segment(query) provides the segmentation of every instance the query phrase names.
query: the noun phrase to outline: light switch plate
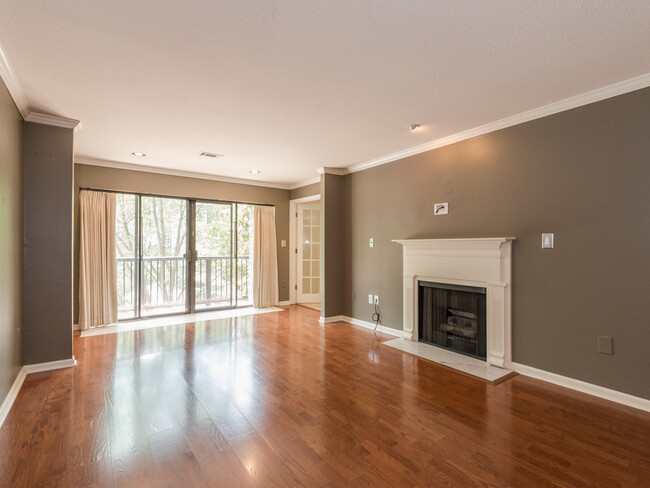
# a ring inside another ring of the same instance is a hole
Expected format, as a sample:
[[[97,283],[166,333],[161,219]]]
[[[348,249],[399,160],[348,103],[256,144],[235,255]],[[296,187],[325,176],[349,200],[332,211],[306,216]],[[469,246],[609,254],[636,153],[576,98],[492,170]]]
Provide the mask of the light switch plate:
[[[374,247],[374,238],[370,237],[372,238],[369,238],[369,247],[372,248]]]
[[[281,246],[282,248],[286,247],[287,243],[286,240],[281,240]]]
[[[543,233],[542,236],[542,249],[552,249],[554,246],[554,234],[552,233]]]
[[[445,203],[438,203],[434,204],[434,215],[443,215],[448,214],[449,208],[448,202],[443,202]]]

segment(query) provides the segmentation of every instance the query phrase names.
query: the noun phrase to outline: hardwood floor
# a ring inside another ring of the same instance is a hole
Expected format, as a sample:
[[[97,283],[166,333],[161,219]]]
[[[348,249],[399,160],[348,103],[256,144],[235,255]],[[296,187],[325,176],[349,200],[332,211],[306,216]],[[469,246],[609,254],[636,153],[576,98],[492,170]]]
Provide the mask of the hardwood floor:
[[[319,325],[317,311],[292,306],[288,311],[85,338],[75,337],[76,368],[29,375],[0,433],[0,487],[88,486],[105,487],[262,487],[285,486],[326,487],[425,487],[650,486],[650,414],[520,376],[493,386],[380,344],[391,337],[341,323]]]

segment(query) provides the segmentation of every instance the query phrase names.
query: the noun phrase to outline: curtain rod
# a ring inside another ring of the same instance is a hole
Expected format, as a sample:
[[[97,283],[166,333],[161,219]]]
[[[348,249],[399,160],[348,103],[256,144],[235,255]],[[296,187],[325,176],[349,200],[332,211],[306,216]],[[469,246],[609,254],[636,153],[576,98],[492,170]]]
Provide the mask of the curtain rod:
[[[89,187],[79,187],[79,191],[97,191],[111,193],[156,197],[163,198],[171,198],[197,201],[202,202],[213,202],[234,204],[242,204],[260,206],[266,206],[275,207],[275,204],[240,201],[224,200],[204,198],[189,197],[159,194],[153,193],[133,192],[117,190],[104,189]]]

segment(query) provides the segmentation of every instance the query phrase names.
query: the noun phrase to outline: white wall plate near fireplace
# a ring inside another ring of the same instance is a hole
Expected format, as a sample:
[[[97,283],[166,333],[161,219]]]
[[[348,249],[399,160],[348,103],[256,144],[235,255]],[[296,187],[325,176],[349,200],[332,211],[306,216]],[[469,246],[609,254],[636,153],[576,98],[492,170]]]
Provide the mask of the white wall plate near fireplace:
[[[443,202],[445,203],[438,203],[434,204],[434,215],[443,215],[448,214],[449,206],[447,202]]]
[[[542,236],[542,249],[552,249],[554,246],[554,234],[552,233],[543,233]]]

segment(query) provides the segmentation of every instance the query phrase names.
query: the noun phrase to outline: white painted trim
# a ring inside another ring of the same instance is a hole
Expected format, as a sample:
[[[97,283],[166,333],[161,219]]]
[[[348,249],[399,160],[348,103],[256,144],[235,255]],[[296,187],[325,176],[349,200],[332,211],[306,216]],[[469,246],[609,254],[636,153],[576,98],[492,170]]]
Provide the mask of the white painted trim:
[[[75,164],[103,167],[133,171],[185,177],[239,184],[289,190],[290,186],[287,184],[265,182],[240,178],[227,177],[197,172],[157,167],[139,164],[75,157],[74,160]]]
[[[582,381],[549,372],[514,362],[510,365],[515,371],[523,375],[564,387],[614,402],[642,410],[650,413],[650,400],[638,397]]]
[[[54,115],[40,113],[34,112],[30,112],[24,119],[28,122],[36,123],[70,129],[76,131],[81,128],[81,124],[79,120],[62,117]]]
[[[291,302],[289,301],[280,301],[278,304],[278,306],[287,306],[291,305]]]
[[[290,204],[294,204],[295,205],[305,203],[307,203],[320,200],[320,193],[318,194],[312,195],[296,199],[290,200]]]
[[[345,316],[344,315],[343,321],[358,326],[373,330],[375,329],[375,323],[362,320]],[[400,338],[405,337],[404,333],[402,331],[385,326],[381,325],[377,325],[377,331]]]
[[[350,173],[349,169],[345,167],[321,167],[316,170],[319,175],[326,174],[338,175],[340,176],[345,175]]]
[[[4,82],[22,117],[25,119],[29,113],[30,109],[22,88],[10,64],[1,44],[0,45],[0,76]]]
[[[74,332],[75,331],[79,331],[81,330],[79,324],[73,324],[72,328]]]
[[[73,367],[77,365],[77,360],[73,357],[69,359],[33,364],[24,366],[25,372],[29,374],[40,372]]]
[[[295,251],[298,242],[297,235],[297,204],[306,203],[320,200],[320,194],[317,194],[292,200],[290,200],[290,237],[289,241],[290,263],[290,279],[289,283],[290,295],[290,303],[293,304],[297,303],[297,292],[296,288],[297,280],[297,254]]]
[[[338,316],[323,317],[323,316],[319,317],[319,322],[323,324],[331,323],[336,322],[347,322],[347,317],[342,315],[336,315]]]
[[[316,176],[300,182],[293,184],[290,185],[289,189],[292,190],[320,182],[320,176]]]
[[[12,407],[25,379],[27,374],[25,368],[26,367],[22,367],[19,372],[1,406],[0,407],[0,428],[1,428]]]
[[[449,145],[482,135],[537,119],[610,98],[650,86],[650,72],[643,75],[578,95],[489,123],[420,145],[409,148],[378,158],[355,164],[347,168],[350,173],[360,171]]]

